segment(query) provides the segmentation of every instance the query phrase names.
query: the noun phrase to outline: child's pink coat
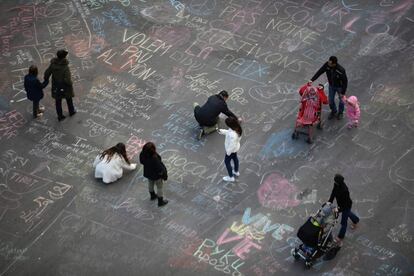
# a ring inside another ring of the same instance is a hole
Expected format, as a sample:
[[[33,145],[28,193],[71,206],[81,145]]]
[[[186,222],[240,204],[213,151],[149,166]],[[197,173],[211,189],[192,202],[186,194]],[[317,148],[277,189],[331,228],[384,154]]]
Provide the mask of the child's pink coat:
[[[346,114],[349,120],[349,121],[356,122],[356,123],[359,121],[360,117],[360,109],[358,100],[356,96],[351,96],[345,100],[347,104],[346,107]]]

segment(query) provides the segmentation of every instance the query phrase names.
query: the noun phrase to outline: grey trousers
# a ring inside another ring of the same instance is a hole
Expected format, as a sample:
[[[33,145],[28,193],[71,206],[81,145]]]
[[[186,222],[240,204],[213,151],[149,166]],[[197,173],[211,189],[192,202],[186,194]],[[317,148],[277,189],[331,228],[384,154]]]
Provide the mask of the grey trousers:
[[[163,197],[163,181],[162,179],[154,180],[156,181],[148,179],[148,182],[149,192],[154,192],[154,186],[158,187],[157,188],[157,196],[159,197]]]

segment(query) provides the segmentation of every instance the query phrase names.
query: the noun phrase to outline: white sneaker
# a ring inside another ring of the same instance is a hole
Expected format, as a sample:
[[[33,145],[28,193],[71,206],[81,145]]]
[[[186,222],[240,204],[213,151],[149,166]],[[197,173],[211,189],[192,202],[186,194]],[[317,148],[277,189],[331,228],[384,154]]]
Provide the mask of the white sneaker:
[[[238,177],[239,175],[240,177],[240,172],[235,172],[233,169],[232,173],[233,171],[233,175]]]
[[[234,182],[235,180],[235,178],[234,177],[226,176],[222,178],[224,179],[222,180],[229,182]]]

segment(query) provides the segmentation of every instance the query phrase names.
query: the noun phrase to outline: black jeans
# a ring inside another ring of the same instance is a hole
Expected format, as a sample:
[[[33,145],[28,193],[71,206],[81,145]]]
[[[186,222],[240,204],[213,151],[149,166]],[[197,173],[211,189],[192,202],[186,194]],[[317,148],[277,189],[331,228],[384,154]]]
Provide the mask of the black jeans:
[[[62,98],[57,98],[55,99],[56,111],[59,119],[63,117],[62,104]],[[75,111],[72,99],[71,97],[67,97],[66,99],[65,97],[68,106],[68,110],[70,115],[74,114],[75,112]]]
[[[38,101],[34,100],[33,103],[33,117],[36,118],[37,118],[39,111],[39,102],[41,101],[36,100]]]

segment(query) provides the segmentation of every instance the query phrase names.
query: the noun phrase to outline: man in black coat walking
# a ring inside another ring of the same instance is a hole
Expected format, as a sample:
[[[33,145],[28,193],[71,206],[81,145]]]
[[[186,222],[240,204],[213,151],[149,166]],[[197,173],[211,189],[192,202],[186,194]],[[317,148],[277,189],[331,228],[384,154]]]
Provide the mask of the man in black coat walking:
[[[311,83],[312,82],[319,78],[320,74],[326,73],[327,78],[329,83],[329,104],[331,112],[328,119],[332,119],[336,115],[338,120],[343,117],[344,105],[343,97],[344,97],[347,89],[348,81],[345,69],[340,65],[338,63],[337,57],[331,56],[327,62],[319,69],[311,79]],[[339,102],[338,111],[335,102],[335,96],[337,92],[338,94]]]
[[[196,119],[200,126],[200,130],[197,137],[200,140],[203,135],[212,133],[217,130],[218,126],[218,122],[220,113],[223,113],[229,117],[233,117],[237,120],[237,116],[229,110],[226,102],[229,97],[228,92],[223,90],[218,94],[210,96],[207,101],[204,105],[200,107],[198,103],[194,103],[194,115]]]
[[[341,222],[341,227],[338,235],[336,240],[340,245],[342,240],[345,236],[347,225],[348,217],[353,223],[352,228],[356,228],[357,225],[360,219],[351,211],[352,203],[347,185],[345,184],[343,175],[336,174],[334,178],[334,187],[328,201],[332,203],[335,198],[336,198],[337,203],[339,211],[342,213]]]

